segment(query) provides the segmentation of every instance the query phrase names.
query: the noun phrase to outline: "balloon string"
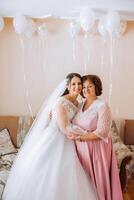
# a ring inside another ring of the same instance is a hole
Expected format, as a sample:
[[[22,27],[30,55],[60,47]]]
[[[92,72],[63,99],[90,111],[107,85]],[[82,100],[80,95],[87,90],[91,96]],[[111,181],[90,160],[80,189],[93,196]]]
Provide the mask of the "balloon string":
[[[72,43],[73,47],[72,45],[73,57],[73,62],[75,67],[76,63],[76,36],[75,36],[71,39],[73,40]]]
[[[45,50],[45,36],[44,38],[41,34],[40,38],[41,36],[41,43],[40,48],[41,46],[41,52],[43,52],[42,57],[43,55],[42,62],[43,60],[42,64],[44,76],[44,80],[45,79],[46,69],[46,63]]]
[[[84,42],[85,46],[84,44],[85,49],[84,53],[85,51],[84,62],[84,75],[87,74],[87,67],[88,53],[88,45],[87,40],[88,36],[86,33],[84,36]]]
[[[25,67],[24,62],[24,54],[25,50],[24,46],[24,42],[21,36],[19,36],[20,41],[22,49],[23,59],[22,65],[23,73],[23,78],[25,91],[26,101],[28,109],[33,120],[34,118],[34,117],[31,105],[29,101],[29,91],[27,87],[27,80],[25,72],[25,69],[24,65]]]
[[[88,41],[87,40],[86,46],[87,44],[87,64],[89,64],[90,58],[90,54]],[[88,39],[88,37],[86,38]],[[87,72],[86,71],[86,73],[87,73]]]
[[[112,82],[112,78],[113,64],[113,40],[112,33],[110,33],[110,63],[109,78],[109,100],[108,98],[109,106],[111,104],[111,100],[113,87]]]
[[[106,41],[103,37],[102,49],[101,60],[101,66],[100,73],[102,74],[103,73],[104,61],[104,55],[105,57],[104,53],[105,55],[105,49]]]

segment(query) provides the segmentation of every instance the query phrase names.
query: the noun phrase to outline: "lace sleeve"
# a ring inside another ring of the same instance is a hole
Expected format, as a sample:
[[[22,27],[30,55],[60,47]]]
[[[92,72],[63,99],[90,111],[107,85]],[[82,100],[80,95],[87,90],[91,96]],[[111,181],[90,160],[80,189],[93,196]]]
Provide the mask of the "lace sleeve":
[[[83,134],[87,133],[87,131],[81,128],[76,125],[73,125],[69,119],[66,107],[66,105],[64,104],[59,103],[57,107],[57,120],[59,128],[63,133],[69,135],[71,131],[72,132],[75,132],[77,134]]]
[[[70,124],[67,128],[67,129],[69,133],[72,132],[79,135],[87,134],[88,132],[89,131],[85,130],[78,126],[71,123]]]
[[[102,105],[99,109],[98,114],[98,119],[97,128],[93,133],[95,134],[106,142],[108,142],[108,136],[110,131],[111,123],[111,115],[110,110],[107,104]]]

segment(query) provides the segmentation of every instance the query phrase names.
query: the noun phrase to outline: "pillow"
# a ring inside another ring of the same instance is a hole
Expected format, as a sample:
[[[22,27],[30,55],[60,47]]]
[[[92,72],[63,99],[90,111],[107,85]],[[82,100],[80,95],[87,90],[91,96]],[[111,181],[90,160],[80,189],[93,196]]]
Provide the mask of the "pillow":
[[[29,116],[20,116],[19,119],[18,129],[17,136],[17,146],[18,148],[22,145],[26,135],[28,133],[29,129],[31,126],[32,122],[32,118]]]
[[[114,136],[118,136],[119,135],[118,130],[116,124],[114,120],[112,120],[111,130],[112,132],[113,137]]]
[[[123,159],[128,156],[132,156],[132,154],[130,150],[128,149],[126,145],[125,145],[121,142],[117,142],[113,144],[113,148],[116,155],[118,165],[119,169]]]
[[[4,170],[0,170],[0,199],[2,199],[2,195],[4,190],[4,188],[6,184],[7,179],[9,174],[9,170],[3,169]]]
[[[7,129],[2,129],[4,130],[0,131],[0,155],[4,155],[12,153],[16,153],[17,151],[13,144],[11,140],[10,135]]]

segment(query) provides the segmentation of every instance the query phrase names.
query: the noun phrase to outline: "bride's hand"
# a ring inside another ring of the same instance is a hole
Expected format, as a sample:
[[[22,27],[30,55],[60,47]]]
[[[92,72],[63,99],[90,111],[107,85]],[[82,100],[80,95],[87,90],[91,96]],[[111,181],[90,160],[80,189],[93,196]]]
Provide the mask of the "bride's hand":
[[[67,134],[67,138],[73,140],[78,140],[78,137],[79,135],[72,132],[68,135]]]

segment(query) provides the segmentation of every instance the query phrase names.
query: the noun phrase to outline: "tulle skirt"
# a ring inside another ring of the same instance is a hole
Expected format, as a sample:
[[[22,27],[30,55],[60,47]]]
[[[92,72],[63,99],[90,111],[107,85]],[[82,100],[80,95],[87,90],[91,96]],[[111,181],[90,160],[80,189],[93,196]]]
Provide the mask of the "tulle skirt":
[[[74,142],[67,139],[59,130],[49,126],[49,127],[29,139],[24,144],[21,149],[12,168],[11,172],[7,181],[2,200],[98,200],[97,195],[92,186],[91,182],[84,171],[77,156],[75,147]]]

